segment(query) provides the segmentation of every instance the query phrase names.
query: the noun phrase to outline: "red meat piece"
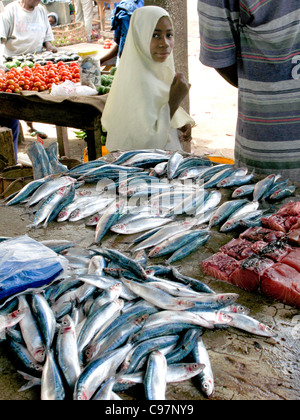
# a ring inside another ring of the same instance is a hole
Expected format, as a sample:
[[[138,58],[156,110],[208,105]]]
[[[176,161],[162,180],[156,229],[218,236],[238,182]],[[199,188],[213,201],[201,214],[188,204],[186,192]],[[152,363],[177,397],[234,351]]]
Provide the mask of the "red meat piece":
[[[280,262],[288,265],[292,267],[298,271],[300,274],[300,248],[293,248]]]
[[[275,214],[268,217],[262,217],[261,219],[262,225],[270,229],[278,231],[281,231],[285,233],[287,232],[287,230],[285,226],[285,223],[286,217],[280,215],[279,216],[278,213]]]
[[[286,264],[281,263],[277,263],[270,267],[265,270],[261,277],[261,293],[264,295],[288,305],[293,306],[300,307],[300,273],[293,268]]]
[[[239,266],[239,262],[233,258],[226,254],[222,252],[218,252],[210,257],[203,261],[202,260],[201,266],[205,274],[213,277],[220,280],[229,282],[229,277],[235,269]]]
[[[272,241],[280,239],[280,238],[285,236],[284,232],[279,231],[275,231],[271,229],[259,226],[255,226],[257,227],[253,227],[249,228],[244,232],[240,235],[240,238],[246,239],[253,242],[258,241],[272,242]]]
[[[300,216],[300,202],[289,202],[281,207],[277,212],[276,214],[286,216]]]
[[[269,258],[275,261],[276,262],[280,262],[282,258],[289,254],[288,253],[292,251],[292,247],[285,242],[283,241],[275,241],[270,243],[262,249],[260,250],[259,255],[265,257]]]
[[[296,229],[292,229],[287,235],[288,242],[292,245],[300,246],[300,228]]]
[[[253,243],[252,243],[251,247],[255,254],[258,254],[264,247],[268,245],[268,243],[264,241],[257,241]]]
[[[238,260],[241,260],[246,258],[256,253],[252,250],[252,246],[253,244],[251,242],[244,239],[239,238],[237,239],[232,239],[231,241],[220,248],[220,251],[225,253]]]
[[[259,291],[260,285],[260,279],[265,270],[275,264],[270,258],[261,258],[257,256],[252,256],[240,262],[239,267],[230,275],[229,282],[234,285],[239,287],[245,290],[253,292],[255,291]]]

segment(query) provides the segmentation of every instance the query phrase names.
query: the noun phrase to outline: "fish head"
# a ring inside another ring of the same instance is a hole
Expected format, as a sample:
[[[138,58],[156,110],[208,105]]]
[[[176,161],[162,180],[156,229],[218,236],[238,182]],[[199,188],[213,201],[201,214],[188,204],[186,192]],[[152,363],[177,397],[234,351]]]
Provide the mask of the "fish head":
[[[277,335],[277,333],[276,333],[268,326],[262,323],[259,323],[259,326],[258,326],[261,331],[271,337],[276,337]]]
[[[205,364],[197,363],[187,363],[185,366],[186,371],[189,372],[197,372],[203,370],[205,368]]]
[[[77,210],[74,210],[71,214],[69,219],[71,220],[75,220],[76,218],[80,216],[80,209],[75,209]]]
[[[204,394],[209,398],[213,396],[214,392],[214,384],[212,379],[208,378],[207,378],[202,382],[201,387],[201,388]]]
[[[238,299],[239,295],[234,293],[224,293],[226,294],[222,294],[219,299],[219,302],[225,305],[235,302]]]
[[[216,314],[216,322],[222,324],[228,324],[232,321],[232,317],[228,314],[224,312],[220,311],[219,310]]]

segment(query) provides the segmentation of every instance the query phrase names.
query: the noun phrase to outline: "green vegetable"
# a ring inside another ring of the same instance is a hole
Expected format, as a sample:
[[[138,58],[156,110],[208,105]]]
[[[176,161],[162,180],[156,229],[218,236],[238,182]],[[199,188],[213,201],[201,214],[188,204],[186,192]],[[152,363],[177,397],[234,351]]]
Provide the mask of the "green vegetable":
[[[30,68],[32,68],[34,65],[35,64],[31,61],[26,61],[22,63],[21,63],[20,67],[22,68],[26,66]]]
[[[6,68],[10,69],[14,67],[15,68],[19,67],[18,66],[15,61],[9,61],[11,62],[6,62],[5,65]]]
[[[110,71],[110,75],[115,75],[116,69],[117,71],[117,67],[113,67]]]

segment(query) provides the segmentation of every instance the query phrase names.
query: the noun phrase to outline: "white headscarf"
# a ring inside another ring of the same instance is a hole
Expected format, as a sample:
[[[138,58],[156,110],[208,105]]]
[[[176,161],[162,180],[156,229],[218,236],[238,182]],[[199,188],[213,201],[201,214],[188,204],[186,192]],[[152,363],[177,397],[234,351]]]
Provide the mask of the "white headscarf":
[[[175,71],[173,52],[164,63],[157,63],[151,57],[150,46],[154,31],[160,18],[166,16],[170,18],[169,14],[162,8],[154,6],[145,6],[133,11],[123,53],[105,106],[102,118],[102,124],[107,133],[107,141],[106,146],[109,151],[120,149],[125,150],[165,148],[169,139],[169,133],[172,128],[179,128],[189,123],[194,124],[193,120],[182,108],[178,109],[170,122],[169,94]]]

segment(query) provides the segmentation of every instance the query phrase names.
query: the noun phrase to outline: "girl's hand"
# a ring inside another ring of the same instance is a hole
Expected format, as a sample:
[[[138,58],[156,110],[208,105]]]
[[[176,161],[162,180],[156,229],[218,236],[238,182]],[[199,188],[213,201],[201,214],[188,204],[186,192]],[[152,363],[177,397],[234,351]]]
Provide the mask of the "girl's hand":
[[[192,139],[192,129],[191,124],[186,124],[186,125],[178,129],[179,131],[180,141],[183,142],[190,142]]]
[[[172,118],[178,108],[188,93],[190,89],[191,86],[183,74],[184,73],[176,73],[173,80],[172,84],[170,88],[169,102],[170,110],[170,117]]]

